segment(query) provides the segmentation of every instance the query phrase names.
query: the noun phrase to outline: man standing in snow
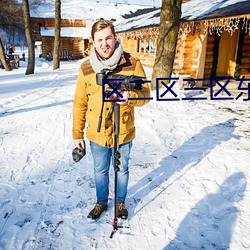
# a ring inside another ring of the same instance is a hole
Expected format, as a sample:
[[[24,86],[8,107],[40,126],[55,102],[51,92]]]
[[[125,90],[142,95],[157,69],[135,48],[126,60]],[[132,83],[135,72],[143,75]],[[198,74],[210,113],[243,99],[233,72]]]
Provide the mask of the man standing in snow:
[[[114,114],[109,118],[113,102],[104,102],[103,115],[104,119],[101,125],[100,132],[97,132],[98,122],[103,100],[103,96],[102,85],[98,85],[96,79],[96,74],[103,72],[103,70],[107,70],[113,74],[117,74],[129,76],[134,75],[146,78],[143,68],[140,62],[124,51],[121,44],[117,39],[113,25],[110,21],[101,20],[93,24],[91,35],[93,43],[93,49],[89,59],[80,66],[77,82],[73,106],[73,139],[76,147],[85,147],[84,134],[83,132],[87,121],[86,136],[90,142],[90,146],[93,159],[97,201],[95,206],[89,213],[88,218],[97,219],[108,207],[109,183],[109,171],[111,159],[113,159],[114,145],[113,120]],[[120,101],[120,123],[119,146],[119,151],[121,155],[118,175],[117,212],[117,217],[127,218],[128,214],[125,204],[125,200],[127,193],[128,180],[129,176],[128,164],[132,142],[135,137],[134,114],[134,106],[144,106],[149,101],[150,93],[148,84],[144,83],[141,90],[133,89],[123,89],[120,92],[123,97]]]

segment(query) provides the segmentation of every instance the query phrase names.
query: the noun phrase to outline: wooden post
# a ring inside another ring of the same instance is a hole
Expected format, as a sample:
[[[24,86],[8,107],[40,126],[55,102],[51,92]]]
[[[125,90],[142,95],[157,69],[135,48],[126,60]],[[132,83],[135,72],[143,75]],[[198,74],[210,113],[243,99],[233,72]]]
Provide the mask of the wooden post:
[[[198,60],[197,64],[197,69],[196,78],[204,78],[204,74],[205,62],[206,56],[207,40],[207,36],[203,35],[205,34],[200,34],[198,38],[199,40],[199,50],[197,60]],[[196,83],[196,87],[202,87],[203,83],[204,82],[198,81]]]

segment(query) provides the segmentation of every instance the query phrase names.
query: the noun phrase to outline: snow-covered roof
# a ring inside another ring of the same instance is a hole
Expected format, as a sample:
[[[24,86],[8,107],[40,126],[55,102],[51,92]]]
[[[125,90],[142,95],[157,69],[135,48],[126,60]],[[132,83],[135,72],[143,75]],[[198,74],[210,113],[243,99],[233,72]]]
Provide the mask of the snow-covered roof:
[[[125,31],[129,30],[136,29],[144,27],[155,26],[159,25],[160,21],[160,9],[157,9],[153,11],[152,12],[126,19],[120,19],[115,22],[114,23],[116,31],[117,32]]]
[[[182,12],[181,21],[190,21],[230,16],[246,14],[250,14],[250,0],[192,0],[182,4]],[[150,12],[145,14],[134,16],[133,14],[131,18],[121,19],[117,20],[114,24],[117,32],[127,31],[130,30],[153,26],[158,26],[160,23],[160,13],[161,9],[157,8]]]
[[[77,27],[62,27],[61,30],[61,37],[75,37],[85,39],[89,39],[91,35],[91,28]],[[42,36],[54,36],[54,30],[56,29],[49,27],[51,28],[41,28],[41,30],[40,31]]]
[[[149,8],[151,6],[147,6],[132,4],[119,4],[107,2],[97,2],[93,0],[61,0],[61,19],[82,20],[96,20],[101,18],[110,20],[113,19],[119,19],[122,15],[127,14],[134,12],[139,9],[145,8]],[[31,17],[50,18],[55,18],[55,4],[51,1],[47,0],[44,4],[40,5],[37,9],[30,9]]]
[[[202,0],[204,1],[198,0],[191,0],[191,1],[184,4],[182,4],[182,19],[186,21],[198,20],[212,18],[230,16],[250,13],[250,1],[248,0]],[[230,9],[232,11],[226,11]]]

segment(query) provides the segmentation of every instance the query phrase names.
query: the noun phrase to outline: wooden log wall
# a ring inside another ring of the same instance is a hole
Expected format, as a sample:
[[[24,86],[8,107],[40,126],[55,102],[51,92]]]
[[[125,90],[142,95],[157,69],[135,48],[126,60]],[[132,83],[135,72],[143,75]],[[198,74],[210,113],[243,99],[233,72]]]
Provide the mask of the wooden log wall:
[[[68,51],[74,54],[77,58],[81,58],[84,56],[84,52],[85,50],[88,46],[88,40],[84,40],[76,38],[61,38],[60,52],[61,51]],[[53,51],[54,41],[54,37],[42,37],[42,57],[45,59],[48,53]]]
[[[198,38],[196,35],[187,35],[185,40],[184,49],[184,51],[182,48],[179,52],[180,54],[184,53],[183,54],[183,55],[184,56],[180,55],[179,57],[182,57],[182,66],[179,70],[179,75],[190,75],[191,78],[196,78],[197,72],[197,60],[199,51],[198,40],[197,42]],[[178,54],[177,53],[177,56],[178,58]]]
[[[148,53],[142,54],[144,53],[139,54],[141,53],[136,53],[134,56],[139,59],[144,66],[149,68],[153,68],[154,65],[155,55],[154,53]]]
[[[185,36],[181,35],[179,35],[177,41],[175,57],[173,68],[173,73],[178,76],[181,69],[182,69],[183,65],[184,58],[183,57],[183,52],[185,44]]]
[[[47,28],[50,27],[54,27],[55,22],[54,18],[31,18],[32,25],[34,29],[38,29],[39,31],[39,27]],[[61,27],[86,27],[86,21],[84,20],[78,20],[62,19],[61,22]]]
[[[204,76],[205,79],[209,79],[211,75],[213,66],[214,49],[215,45],[215,34],[211,35],[208,35],[207,40],[206,57],[205,61]]]
[[[48,53],[48,52],[52,52],[53,51],[53,47],[54,39],[53,37],[42,37],[42,57],[45,58],[46,58],[46,57]]]
[[[139,40],[133,39],[125,39],[121,38],[120,40],[123,46],[124,51],[131,53],[131,55],[139,59],[144,66],[147,67],[152,68],[154,64],[155,54],[156,53],[152,53],[144,51],[137,51],[139,50],[138,46],[140,46],[139,42]],[[141,40],[140,38],[140,42],[144,42],[144,38],[142,38]]]
[[[240,79],[243,75],[247,77],[245,78],[250,78],[250,36],[246,34],[244,38],[242,49],[242,55],[240,69]]]
[[[81,40],[83,39],[74,38],[73,41],[73,50],[72,50],[75,56],[76,55],[80,56],[80,55],[84,56],[85,50],[88,48],[89,42],[87,39]]]
[[[61,38],[60,51],[68,51],[73,52],[73,39],[71,38]]]
[[[137,40],[128,39],[130,40],[125,40],[121,41],[123,46],[124,51],[128,52],[134,55],[136,54],[137,42]]]
[[[179,34],[177,42],[177,46],[173,69],[173,73],[177,75],[177,76],[185,74],[189,74],[192,78],[196,78],[197,72],[197,59],[199,50],[197,41],[198,37],[194,35],[190,35],[186,36],[182,34]],[[150,40],[154,39],[151,36],[147,37],[146,35],[141,38],[133,39],[129,39],[120,35],[120,40],[123,45],[124,50],[130,53],[134,56],[140,60],[145,67],[153,68],[154,64],[156,47],[157,43],[157,39],[155,37],[155,51],[152,53],[143,49],[142,51],[140,48],[142,43],[144,44],[143,48],[147,47],[144,45],[148,42],[153,42]]]

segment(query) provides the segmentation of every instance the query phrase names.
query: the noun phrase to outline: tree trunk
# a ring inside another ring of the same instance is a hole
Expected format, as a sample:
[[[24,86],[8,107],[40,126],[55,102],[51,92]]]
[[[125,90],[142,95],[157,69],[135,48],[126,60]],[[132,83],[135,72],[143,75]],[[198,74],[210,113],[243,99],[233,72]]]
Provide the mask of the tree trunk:
[[[7,62],[5,53],[3,44],[2,43],[1,36],[0,39],[0,59],[1,63],[6,71],[11,71],[11,69]]]
[[[53,58],[53,70],[60,68],[59,47],[60,49],[60,35],[61,11],[61,0],[55,0],[55,26],[54,41]]]
[[[32,35],[32,30],[30,18],[29,1],[27,0],[22,0],[22,6],[24,18],[24,20],[25,34],[28,47],[28,63],[25,75],[33,74],[34,73],[35,63],[35,56],[34,43]]]
[[[153,70],[151,82],[151,88],[152,90],[156,89],[156,82],[157,78],[171,78],[174,60],[179,28],[181,13],[181,6],[182,0],[162,0],[162,5],[160,17],[160,25],[158,41],[156,55]]]

